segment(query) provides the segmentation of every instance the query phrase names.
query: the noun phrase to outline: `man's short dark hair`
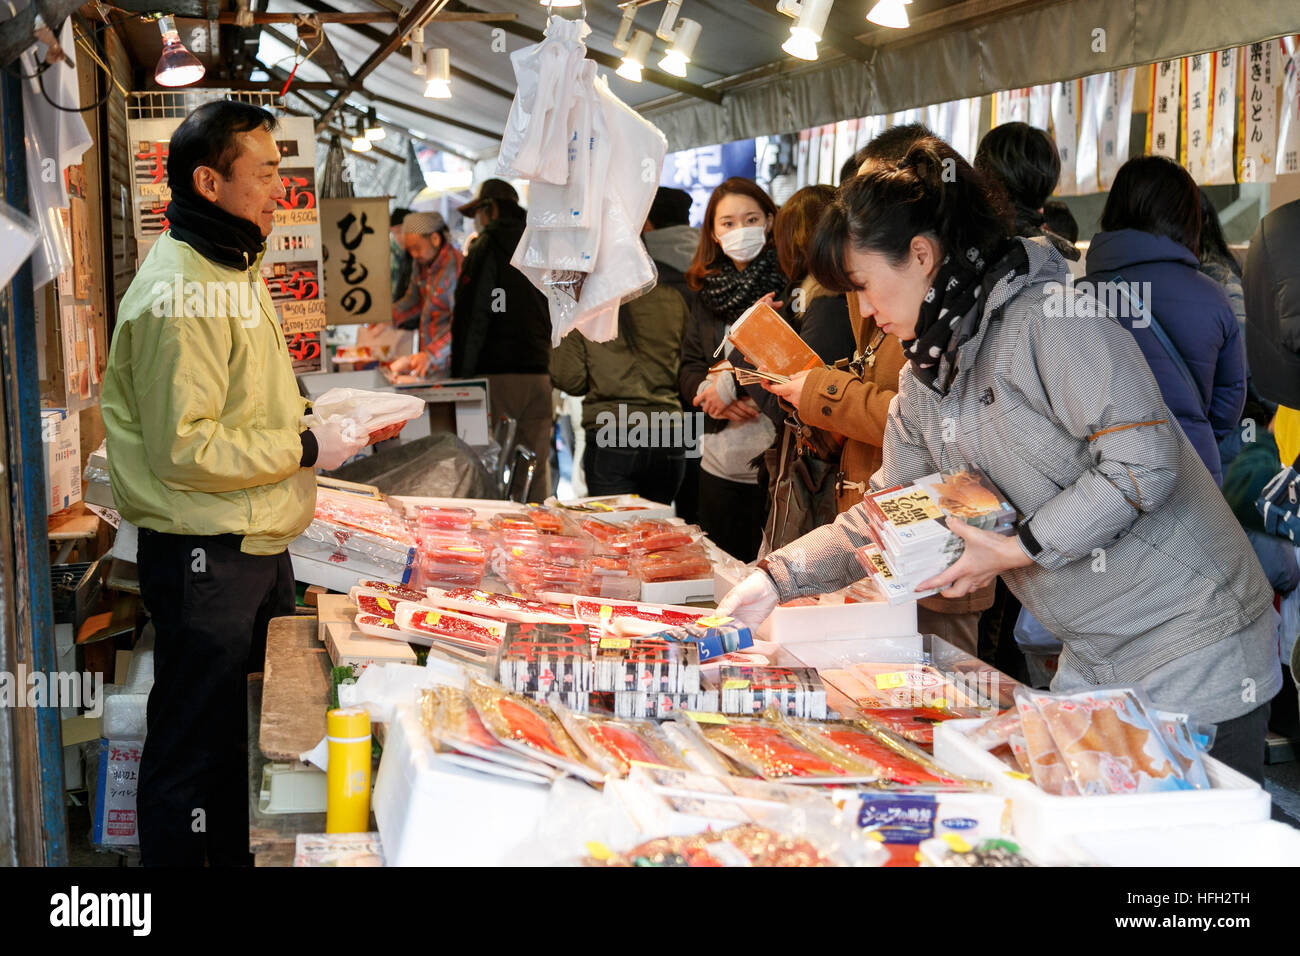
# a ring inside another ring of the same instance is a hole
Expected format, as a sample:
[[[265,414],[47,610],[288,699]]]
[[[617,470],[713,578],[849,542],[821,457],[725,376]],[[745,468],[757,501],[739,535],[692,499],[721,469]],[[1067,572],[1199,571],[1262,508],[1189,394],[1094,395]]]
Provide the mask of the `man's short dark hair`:
[[[647,217],[651,225],[656,229],[689,224],[689,213],[694,201],[690,194],[681,189],[659,186]]]
[[[168,150],[167,172],[170,189],[174,192],[193,192],[193,171],[201,166],[210,167],[224,178],[228,178],[239,153],[238,135],[261,128],[271,133],[277,127],[276,117],[266,110],[248,103],[234,100],[219,100],[204,104],[189,114],[172,135]]]
[[[411,210],[405,207],[396,207],[390,215],[390,227],[394,227],[402,225],[406,216]]]
[[[1008,122],[991,129],[979,143],[973,165],[1004,188],[1018,211],[1037,212],[1057,187],[1061,170],[1061,163],[1055,143],[1045,131],[1021,122]]]

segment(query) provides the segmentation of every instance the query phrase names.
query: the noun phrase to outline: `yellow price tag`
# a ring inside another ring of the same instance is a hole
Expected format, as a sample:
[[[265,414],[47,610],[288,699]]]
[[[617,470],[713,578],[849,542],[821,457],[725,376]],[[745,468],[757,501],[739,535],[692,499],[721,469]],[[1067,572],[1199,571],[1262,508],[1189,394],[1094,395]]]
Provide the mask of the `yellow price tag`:
[[[379,597],[381,598],[376,598],[377,605],[388,611],[392,611],[393,609],[387,598]]]
[[[970,844],[959,836],[955,834],[943,834],[941,838],[947,843],[951,850],[958,853],[965,853],[970,852],[971,848]]]
[[[590,841],[586,843],[586,848],[590,856],[595,859],[602,861],[612,859],[614,855],[604,844],[594,841]]]
[[[729,725],[728,719],[723,715],[719,713],[688,711],[683,711],[687,716],[698,723],[705,723],[723,725]]]
[[[891,689],[906,686],[906,677],[904,673],[900,672],[890,672],[876,675],[875,680],[876,688],[882,690]]]
[[[439,624],[441,619],[441,612],[428,612],[425,616],[425,623],[431,626],[435,626]]]
[[[607,637],[602,637],[599,642],[599,649],[629,649],[631,641],[627,638]]]
[[[458,552],[476,552],[481,549],[475,545],[452,545],[446,550]],[[521,553],[519,549],[516,549],[516,554]]]
[[[727,616],[711,616],[699,618],[695,623],[700,626],[711,627],[722,626],[733,622],[734,618]]]
[[[602,605],[599,614],[602,622],[608,622],[613,617],[613,608],[609,605]]]
[[[1005,771],[1006,775],[1011,778],[1017,780],[1029,780],[1030,776],[1029,774],[1017,771]]]
[[[722,690],[741,690],[750,687],[750,682],[746,679],[728,679],[723,681]]]

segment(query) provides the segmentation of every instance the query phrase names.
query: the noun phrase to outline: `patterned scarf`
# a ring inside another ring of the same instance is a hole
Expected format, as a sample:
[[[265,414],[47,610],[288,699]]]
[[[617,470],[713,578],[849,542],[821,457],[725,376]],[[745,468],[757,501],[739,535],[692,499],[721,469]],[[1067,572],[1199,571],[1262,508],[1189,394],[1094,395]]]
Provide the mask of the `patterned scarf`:
[[[956,362],[957,352],[979,329],[989,291],[1001,280],[1014,278],[1017,272],[1028,272],[1028,258],[1023,244],[1016,240],[1006,240],[990,255],[995,264],[989,268],[978,249],[972,247],[956,258],[947,254],[921,305],[914,339],[902,341],[904,355],[912,362],[914,376],[941,395],[946,394],[957,371]],[[942,368],[946,374],[941,382],[938,376]]]
[[[727,324],[731,323],[768,292],[780,293],[787,281],[779,266],[775,246],[771,243],[742,271],[737,269],[731,259],[724,255],[720,259],[720,271],[704,278],[699,297],[715,318]]]

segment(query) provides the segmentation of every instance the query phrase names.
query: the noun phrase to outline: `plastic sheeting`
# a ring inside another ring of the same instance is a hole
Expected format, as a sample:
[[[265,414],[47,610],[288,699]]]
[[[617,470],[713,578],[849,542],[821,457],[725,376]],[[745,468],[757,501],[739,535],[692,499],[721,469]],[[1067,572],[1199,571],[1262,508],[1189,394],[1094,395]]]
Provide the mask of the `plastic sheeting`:
[[[330,473],[333,478],[376,486],[385,495],[470,498],[498,498],[495,484],[473,449],[453,434],[442,433],[378,452]]]
[[[676,99],[643,113],[667,135],[671,151],[802,129],[850,118],[874,115],[1105,72],[1171,58],[1241,46],[1296,32],[1296,0],[1257,0],[1228,8],[1216,0],[1132,0],[1122,4],[1072,0],[1040,6],[1023,12],[881,50],[870,64],[842,58],[804,68],[788,69],[727,90],[721,106],[692,99]],[[828,60],[834,52],[825,42],[822,53]]]

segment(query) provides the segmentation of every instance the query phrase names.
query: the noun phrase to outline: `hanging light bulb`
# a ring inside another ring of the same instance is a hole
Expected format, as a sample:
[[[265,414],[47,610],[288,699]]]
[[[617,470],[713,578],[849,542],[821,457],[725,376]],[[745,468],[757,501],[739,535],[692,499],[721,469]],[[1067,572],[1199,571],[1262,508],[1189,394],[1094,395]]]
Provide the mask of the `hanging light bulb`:
[[[867,20],[880,26],[897,29],[907,29],[910,24],[904,5],[912,0],[878,0],[867,15]]]
[[[371,141],[364,135],[363,125],[359,120],[353,131],[351,149],[356,152],[364,152],[369,151],[372,147]]]
[[[373,142],[383,139],[386,134],[384,129],[378,121],[376,108],[372,106],[368,111],[364,134],[366,139]]]
[[[638,29],[633,35],[627,51],[622,60],[622,65],[616,70],[617,75],[632,82],[640,83],[646,59],[650,53],[653,37],[648,33]]]
[[[427,81],[423,96],[438,99],[447,99],[451,97],[449,48],[431,48],[426,51],[425,69]]]
[[[675,27],[673,45],[659,62],[659,66],[663,71],[675,76],[686,77],[686,66],[690,63],[693,52],[701,32],[701,26],[697,21],[684,17]]]
[[[155,79],[158,84],[165,87],[180,87],[195,83],[205,75],[205,67],[195,56],[188,51],[180,39],[171,15],[163,15],[157,20],[162,37],[163,48],[155,72]]]

